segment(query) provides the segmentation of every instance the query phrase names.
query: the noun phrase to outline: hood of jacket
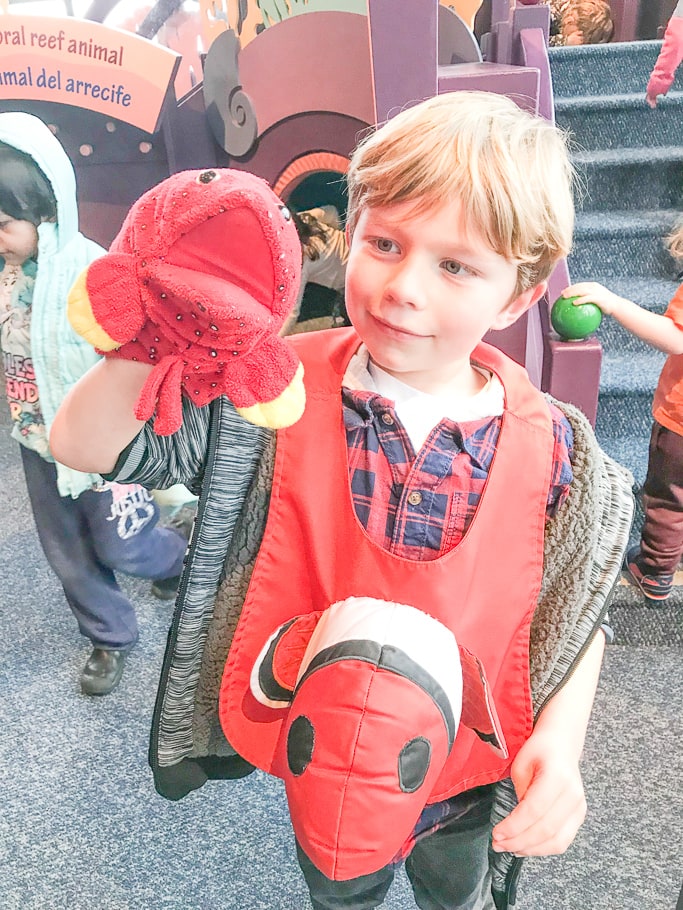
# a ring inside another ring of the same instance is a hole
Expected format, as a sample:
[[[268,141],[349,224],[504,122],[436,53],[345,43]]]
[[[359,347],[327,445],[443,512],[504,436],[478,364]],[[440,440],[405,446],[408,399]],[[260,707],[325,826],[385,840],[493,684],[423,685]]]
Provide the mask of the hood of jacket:
[[[42,233],[49,233],[54,235],[53,241],[55,250],[62,250],[79,231],[75,175],[73,167],[61,144],[43,122],[34,116],[23,112],[8,112],[0,115],[0,141],[30,156],[49,180],[56,200],[58,216],[56,225],[41,225],[39,229],[39,257],[41,250]],[[43,227],[50,227],[48,232],[43,231]]]

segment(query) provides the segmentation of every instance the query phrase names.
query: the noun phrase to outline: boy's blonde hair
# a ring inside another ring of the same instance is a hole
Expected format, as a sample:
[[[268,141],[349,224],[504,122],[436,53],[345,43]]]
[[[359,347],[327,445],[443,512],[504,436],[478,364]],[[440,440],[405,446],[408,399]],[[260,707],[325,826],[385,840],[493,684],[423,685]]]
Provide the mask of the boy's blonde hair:
[[[419,213],[455,200],[462,204],[464,217],[485,238],[493,250],[518,266],[517,294],[546,279],[557,261],[570,251],[574,224],[573,175],[564,135],[548,121],[525,112],[506,96],[485,92],[461,91],[438,95],[398,114],[362,141],[352,155],[348,176],[349,203],[346,222],[351,237],[363,208],[389,205],[414,200]]]
[[[683,260],[683,219],[680,219],[665,240],[666,245],[673,258],[677,260]]]

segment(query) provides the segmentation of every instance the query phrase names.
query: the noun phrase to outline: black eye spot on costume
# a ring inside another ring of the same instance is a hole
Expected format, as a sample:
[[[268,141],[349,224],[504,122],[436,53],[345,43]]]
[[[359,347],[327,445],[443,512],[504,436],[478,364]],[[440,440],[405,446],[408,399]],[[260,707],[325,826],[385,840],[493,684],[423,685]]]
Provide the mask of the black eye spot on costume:
[[[405,744],[401,750],[398,760],[398,768],[399,784],[402,792],[411,793],[417,791],[424,781],[430,765],[431,757],[431,744],[425,737],[416,737]]]
[[[198,174],[197,181],[202,184],[208,184],[217,179],[219,175],[213,170],[208,170]]]
[[[287,757],[289,769],[294,776],[301,776],[312,760],[315,742],[315,732],[312,722],[306,717],[300,714],[291,725],[287,739]]]

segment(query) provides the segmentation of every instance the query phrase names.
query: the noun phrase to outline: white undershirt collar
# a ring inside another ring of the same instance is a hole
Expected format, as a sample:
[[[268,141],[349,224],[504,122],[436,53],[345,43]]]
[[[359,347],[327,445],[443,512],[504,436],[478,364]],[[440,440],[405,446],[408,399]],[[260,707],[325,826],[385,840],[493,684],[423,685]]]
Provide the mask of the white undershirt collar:
[[[374,392],[394,402],[395,411],[409,436],[416,452],[421,448],[433,428],[445,418],[458,422],[477,420],[501,415],[504,409],[504,389],[498,377],[488,371],[475,367],[487,380],[483,388],[473,396],[435,395],[418,390],[404,383],[371,362],[367,348],[363,343],[349,363],[344,379],[344,386],[351,389],[361,389]]]

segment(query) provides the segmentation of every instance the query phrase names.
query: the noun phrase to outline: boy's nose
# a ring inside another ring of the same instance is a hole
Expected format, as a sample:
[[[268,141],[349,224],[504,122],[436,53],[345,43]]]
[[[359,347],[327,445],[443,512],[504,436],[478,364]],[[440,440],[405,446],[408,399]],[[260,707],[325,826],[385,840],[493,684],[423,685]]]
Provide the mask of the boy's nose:
[[[426,301],[425,287],[426,283],[426,275],[417,262],[405,261],[395,267],[385,287],[385,297],[393,302],[419,309],[424,308]]]

